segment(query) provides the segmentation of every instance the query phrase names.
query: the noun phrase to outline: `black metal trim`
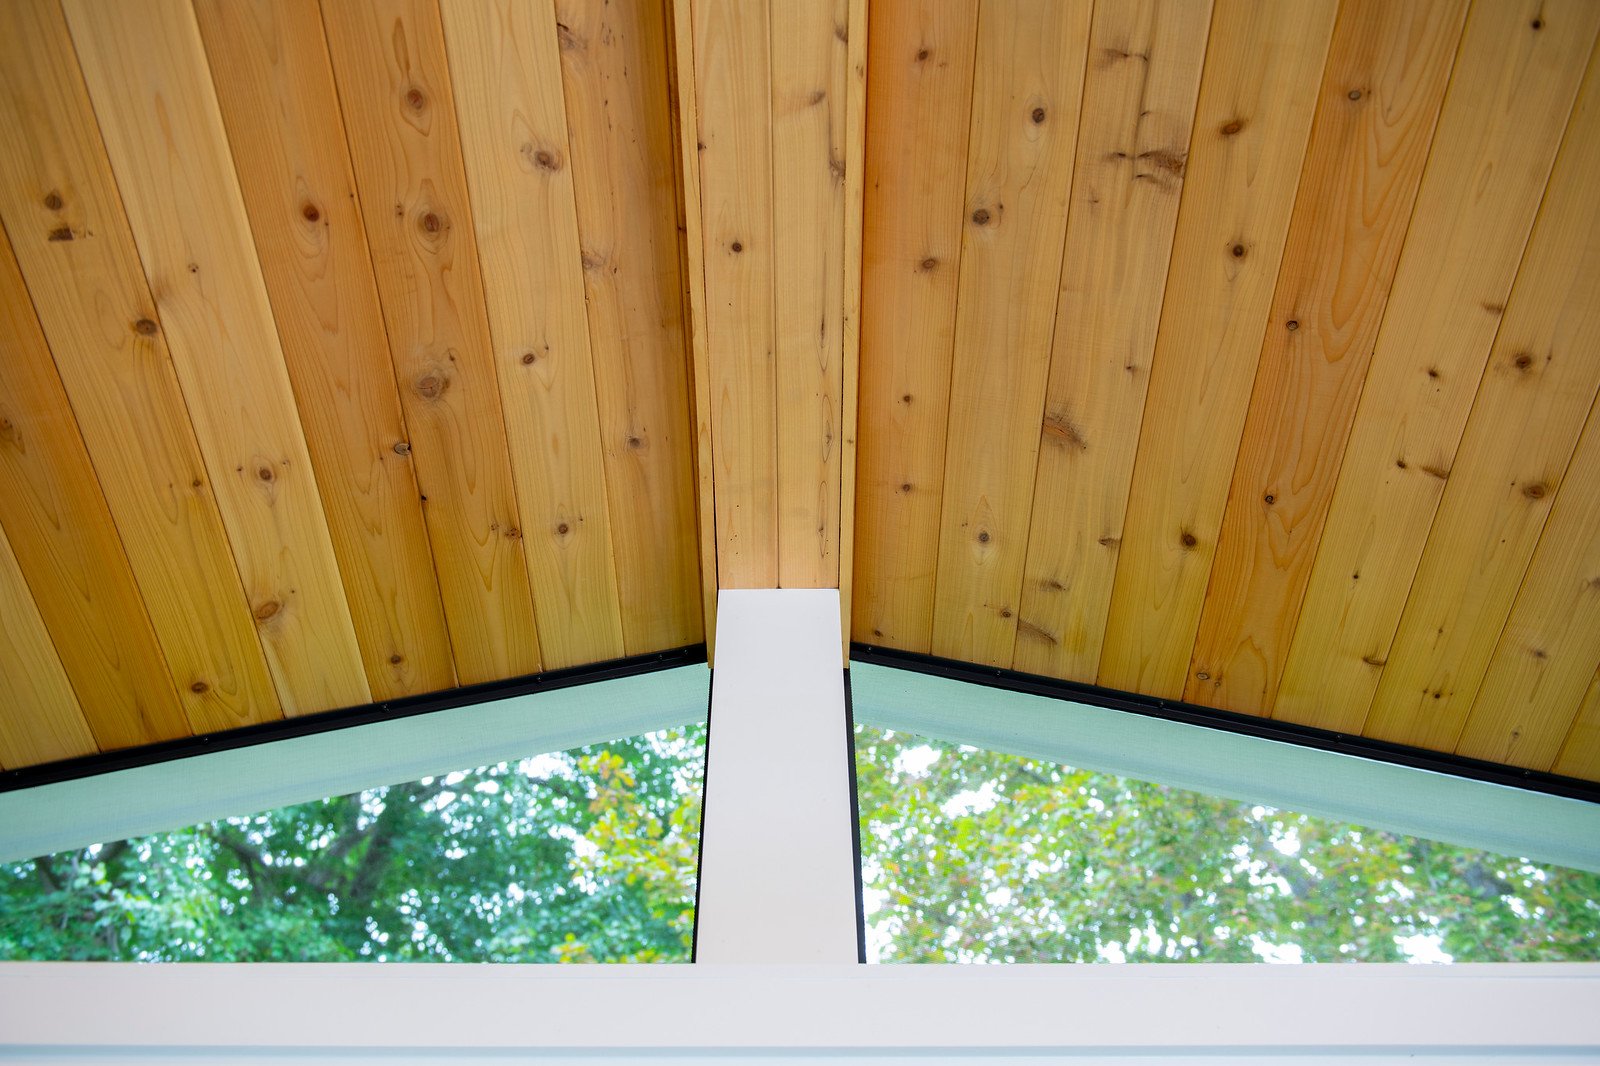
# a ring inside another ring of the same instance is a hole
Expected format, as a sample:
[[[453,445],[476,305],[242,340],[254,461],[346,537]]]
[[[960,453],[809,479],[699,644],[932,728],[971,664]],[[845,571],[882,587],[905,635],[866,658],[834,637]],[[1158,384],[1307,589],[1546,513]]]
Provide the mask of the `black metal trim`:
[[[709,760],[712,738],[711,721],[713,705],[713,685],[708,682],[707,689],[706,735],[701,783],[701,808],[699,820],[699,834],[697,840],[694,909],[691,937],[691,963],[698,962],[698,938],[701,915],[701,887],[703,883],[703,861],[709,775]],[[714,669],[708,671],[714,681]]]
[[[236,729],[0,772],[0,793],[237,748],[310,735],[532,693],[551,691],[707,662],[704,643],[665,651],[525,676],[241,727]]]
[[[849,668],[843,671],[845,718],[846,759],[849,776],[850,806],[850,820],[851,824],[858,964],[866,964],[866,928],[864,908],[864,888],[862,872],[859,793],[855,759],[855,728],[852,693]]]
[[[1334,752],[1600,804],[1600,783],[1417,748],[1338,732],[1096,686],[853,642],[850,651],[852,660],[1018,692],[1064,700]]]

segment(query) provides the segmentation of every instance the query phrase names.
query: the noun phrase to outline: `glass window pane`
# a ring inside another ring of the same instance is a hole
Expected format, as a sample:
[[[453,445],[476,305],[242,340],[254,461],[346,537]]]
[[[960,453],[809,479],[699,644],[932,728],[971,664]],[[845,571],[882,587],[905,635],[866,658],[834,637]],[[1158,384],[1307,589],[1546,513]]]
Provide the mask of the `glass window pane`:
[[[0,867],[0,958],[55,960],[230,961],[687,962],[691,944],[706,727],[701,723],[271,810]]]
[[[869,960],[892,962],[1309,962],[1316,961],[1425,962],[1594,960],[1600,957],[1600,876],[1124,777],[862,725],[855,733]]]

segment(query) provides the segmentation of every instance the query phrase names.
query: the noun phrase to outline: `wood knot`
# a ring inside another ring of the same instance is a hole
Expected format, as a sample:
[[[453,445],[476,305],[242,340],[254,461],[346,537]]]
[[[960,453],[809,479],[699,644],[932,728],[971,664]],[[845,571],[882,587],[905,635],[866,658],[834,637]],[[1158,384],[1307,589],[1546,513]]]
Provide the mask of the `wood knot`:
[[[1270,505],[1275,503],[1275,497],[1272,493],[1268,493],[1263,496],[1264,503]]]
[[[1513,364],[1519,371],[1526,371],[1530,369],[1534,361],[1534,357],[1529,353],[1523,352],[1516,355],[1513,360]]]
[[[1196,678],[1203,681],[1210,680],[1211,675],[1205,671],[1197,671],[1195,675]]]
[[[913,395],[908,393],[902,395],[901,400],[902,404],[910,405],[913,401]]]
[[[977,540],[981,543],[987,544],[991,541],[991,536],[989,532],[985,530],[986,531],[980,531],[977,536]]]
[[[1362,92],[1358,89],[1351,89],[1347,95],[1349,100],[1354,101],[1359,101],[1362,97]]]
[[[1244,245],[1240,244],[1235,244],[1231,249],[1231,254],[1235,259],[1245,257],[1246,253],[1246,249]]]
[[[200,488],[203,484],[203,479],[196,477],[191,480],[191,488]]]
[[[396,653],[389,656],[389,663],[392,665],[397,665],[403,662],[405,658],[400,654]]]
[[[1530,26],[1534,31],[1538,31],[1543,28],[1544,24],[1541,18],[1535,18],[1530,22]]]
[[[447,380],[437,373],[429,372],[417,379],[414,388],[418,395],[426,399],[435,399],[442,395],[447,387]]]
[[[1030,118],[1035,125],[1039,125],[1044,123],[1047,116],[1046,109],[1042,107],[1034,107],[1030,114]]]
[[[555,172],[561,170],[561,160],[557,154],[546,149],[542,149],[534,153],[534,162],[540,168],[549,172]]]
[[[1403,470],[1408,468],[1407,462],[1402,458],[1398,458],[1395,463],[1396,467]]]
[[[1544,484],[1537,482],[1533,482],[1524,486],[1522,490],[1524,496],[1531,500],[1540,500],[1545,496],[1548,490]]]
[[[301,213],[304,219],[309,222],[314,223],[318,222],[321,217],[319,209],[315,204],[309,202],[303,205]]]
[[[730,244],[731,251],[737,254],[743,251],[742,241],[736,240]]]
[[[1225,136],[1232,136],[1237,134],[1243,129],[1244,125],[1243,121],[1238,119],[1234,119],[1223,125],[1220,129],[1220,133]]]
[[[1426,371],[1427,376],[1431,379],[1436,379],[1440,377],[1440,372],[1437,367],[1428,367]]]
[[[929,256],[921,260],[919,267],[922,272],[931,272],[937,268],[939,260],[935,257]]]
[[[908,482],[900,484],[900,493],[910,493],[914,486]]]
[[[972,213],[971,220],[974,224],[981,226],[987,225],[991,219],[991,214],[987,209],[979,208]]]
[[[1548,653],[1544,650],[1539,648],[1531,649],[1531,653],[1534,658],[1538,660],[1544,660],[1548,659]]]
[[[605,260],[600,254],[588,251],[581,252],[580,260],[582,268],[586,271],[593,271],[598,269],[604,265]]]
[[[209,691],[209,685],[202,680],[191,683],[190,690],[196,694],[203,694]]]
[[[1002,608],[999,612],[999,616],[1003,619],[1008,619],[1012,617],[1013,612],[1008,608]]]
[[[64,204],[63,200],[58,191],[52,191],[45,196],[43,200],[44,206],[48,209],[54,211],[60,210]]]
[[[520,529],[514,526],[505,529],[503,535],[508,539],[514,540],[521,539],[522,535]]]
[[[1363,662],[1371,666],[1378,667],[1382,667],[1386,665],[1387,660],[1376,655],[1370,654],[1362,656]]]
[[[411,446],[408,441],[398,441],[392,447],[393,452],[398,455],[405,456],[410,454],[411,450]]]
[[[808,99],[808,106],[816,106],[822,103],[826,98],[827,94],[825,90],[819,89],[809,94]]]
[[[626,439],[626,445],[632,449],[637,449],[643,447],[644,442],[641,437],[634,435],[629,435]]]
[[[64,242],[74,240],[75,236],[70,226],[60,226],[50,231],[47,236],[47,240],[51,242]]]
[[[561,522],[556,527],[556,532],[558,535],[565,536],[570,533],[570,528],[569,524],[565,522]]]
[[[418,88],[412,87],[404,95],[405,104],[414,112],[420,112],[425,109],[427,101],[426,95]]]
[[[920,48],[916,53],[915,58],[917,62],[925,62],[930,56],[930,50],[926,48]]]
[[[271,482],[274,478],[274,472],[271,467],[264,465],[258,468],[257,473],[258,478],[265,482]]]
[[[133,327],[135,331],[141,335],[148,336],[152,336],[158,332],[158,327],[155,321],[149,318],[140,318],[135,322]]]
[[[1180,543],[1185,548],[1194,548],[1199,543],[1196,537],[1191,531],[1183,531],[1180,536]]]
[[[279,602],[274,600],[267,600],[258,605],[253,612],[255,618],[259,621],[265,622],[279,613],[281,606]]]
[[[1286,328],[1291,332],[1297,331],[1300,327],[1300,323],[1296,320],[1291,319],[1286,324]]]
[[[537,360],[537,355],[533,352],[525,352],[520,358],[521,365],[533,365]]]
[[[1087,451],[1087,441],[1082,432],[1065,412],[1052,412],[1046,414],[1042,422],[1042,433],[1045,440],[1061,446],[1071,447],[1080,451]]]
[[[423,214],[419,220],[420,228],[429,235],[435,235],[445,228],[445,221],[438,213],[430,211]]]

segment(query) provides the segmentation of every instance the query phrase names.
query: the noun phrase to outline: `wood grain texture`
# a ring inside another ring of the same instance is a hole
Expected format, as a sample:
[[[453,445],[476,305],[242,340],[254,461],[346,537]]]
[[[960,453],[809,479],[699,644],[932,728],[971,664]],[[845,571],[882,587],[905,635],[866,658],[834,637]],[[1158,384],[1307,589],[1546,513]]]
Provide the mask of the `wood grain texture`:
[[[1600,22],[1600,5],[1527,0],[1472,8],[1397,272],[1273,710],[1275,717],[1339,731],[1358,731],[1367,712],[1438,504]]]
[[[74,0],[64,8],[168,344],[265,653],[286,713],[299,714],[367,703],[371,695],[243,205],[193,10],[175,0],[132,0],[112,7]]]
[[[411,457],[394,448],[407,437],[345,142],[343,124],[316,0],[198,0],[195,6],[222,113],[361,650],[363,667],[375,698],[387,699],[450,688],[456,679]]]
[[[714,663],[716,607],[719,582],[714,479],[715,466],[712,431],[714,407],[707,326],[706,251],[700,163],[698,98],[699,94],[695,63],[695,33],[691,0],[664,0],[669,9],[673,37],[669,76],[674,87],[671,97],[675,104],[674,138],[681,163],[677,188],[682,214],[682,239],[680,245],[684,274],[685,308],[689,346],[689,383],[693,400],[693,448],[696,478],[695,489],[703,620],[709,663]]]
[[[0,210],[25,279],[190,726],[203,732],[282,717],[279,704],[172,364],[60,7],[50,0],[0,4],[0,147]]]
[[[1051,355],[1013,668],[1090,683],[1097,677],[1179,205],[1211,15],[1211,0],[1143,0],[1095,7]]]
[[[718,584],[722,588],[775,588],[779,580],[777,428],[773,277],[769,32],[767,4],[732,0],[692,0],[693,52],[697,118],[705,329],[713,459]]]
[[[1099,670],[1099,684],[1171,698],[1181,696],[1281,258],[1337,7],[1335,2],[1258,5],[1251,0],[1216,0],[1170,266]]]
[[[0,615],[6,622],[0,629],[0,700],[4,700],[5,712],[0,714],[0,767],[13,768],[93,753],[97,749],[62,664],[6,536],[0,530]]]
[[[680,163],[673,140],[669,68],[672,35],[661,0],[618,0],[602,6],[580,0],[557,0],[556,7],[579,233],[584,263],[583,281],[610,508],[612,540],[624,643],[629,655],[693,644],[704,637],[699,603],[693,454],[676,181]]]
[[[1454,750],[1600,385],[1600,232],[1600,199],[1593,195],[1593,174],[1600,169],[1600,63],[1591,61],[1519,272],[1364,729],[1367,736],[1439,750]]]
[[[1198,632],[1184,697],[1193,702],[1256,715],[1270,712],[1358,401],[1462,32],[1465,0],[1397,5],[1375,0],[1344,5],[1334,32],[1297,205],[1290,229],[1211,576],[1212,590]]]
[[[841,621],[841,651],[845,668],[849,669],[852,625],[856,483],[859,432],[861,327],[863,307],[863,247],[866,175],[867,82],[870,22],[867,0],[850,0],[847,29],[847,63],[845,132],[843,310],[843,407],[840,506],[841,535],[839,573]]]
[[[1483,679],[1456,750],[1460,755],[1545,771],[1554,763],[1577,715],[1589,681],[1600,664],[1600,409],[1598,405],[1591,413]]]
[[[931,652],[951,359],[953,353],[978,0],[881,0],[870,5],[868,110],[862,246],[862,310],[852,633],[856,640],[922,653]]]
[[[978,24],[960,268],[933,631],[934,654],[1003,667],[1012,661],[1042,411],[1089,31],[1090,3],[1047,0],[1014,4],[989,0],[982,5]]]
[[[769,5],[771,100],[772,262],[777,442],[779,587],[836,588],[839,584],[840,499],[843,408],[843,312],[848,6],[846,0],[795,4],[780,0]]]
[[[323,19],[343,111],[349,148],[405,416],[459,680],[465,685],[534,672],[542,661],[513,480],[438,9],[427,0],[344,0],[323,5]]]
[[[1553,769],[1556,773],[1589,780],[1600,780],[1600,672],[1597,672],[1584,697],[1577,716]]]
[[[190,735],[189,728],[67,398],[10,245],[0,239],[0,502],[0,524],[32,589],[32,596],[93,732],[93,748],[108,750]],[[30,705],[18,702],[5,713],[26,720],[34,711]]]
[[[533,586],[543,662],[553,669],[621,657],[623,640],[584,293],[583,272],[596,268],[581,258],[554,8],[550,2],[446,0],[441,6],[491,333],[522,524],[522,540]]]

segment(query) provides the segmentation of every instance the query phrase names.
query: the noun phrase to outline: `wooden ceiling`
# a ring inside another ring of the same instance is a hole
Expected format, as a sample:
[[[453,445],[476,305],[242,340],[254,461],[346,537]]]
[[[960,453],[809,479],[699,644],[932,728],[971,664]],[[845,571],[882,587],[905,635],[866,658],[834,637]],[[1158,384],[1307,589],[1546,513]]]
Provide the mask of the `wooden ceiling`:
[[[721,587],[842,587],[854,639],[1600,780],[1600,127],[1599,4],[1565,0],[7,0],[0,21],[0,766],[13,767],[699,642]]]

